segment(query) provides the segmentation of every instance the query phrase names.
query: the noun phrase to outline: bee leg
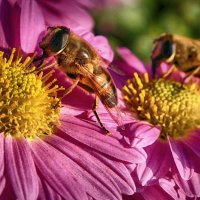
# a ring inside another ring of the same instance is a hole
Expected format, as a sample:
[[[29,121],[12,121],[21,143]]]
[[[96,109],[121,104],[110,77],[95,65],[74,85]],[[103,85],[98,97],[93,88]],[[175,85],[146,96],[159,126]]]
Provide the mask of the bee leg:
[[[161,77],[165,79],[166,78],[174,71],[175,67],[175,65],[172,65],[168,70],[168,71]]]
[[[183,83],[185,83],[186,79],[187,79],[192,76],[196,75],[200,70],[200,66],[197,66],[195,70],[194,70],[190,73],[186,75],[183,79]]]
[[[61,100],[67,95],[72,92],[72,91],[78,84],[80,80],[80,79],[79,75],[75,80],[75,81],[65,92],[60,99]],[[56,107],[54,108],[58,107],[59,103],[57,103],[54,107]]]
[[[97,120],[101,127],[106,133],[106,135],[110,135],[111,133],[106,129],[101,121],[99,116],[96,110],[98,106],[98,98],[99,97],[95,96],[95,101],[93,107],[93,109],[92,109],[94,113],[96,118],[97,118]]]
[[[75,87],[77,86],[80,80],[80,78],[78,75],[77,77],[72,85],[68,88],[60,99],[62,100],[65,96],[72,92]]]
[[[48,62],[44,62],[46,61],[44,60],[46,57],[44,54],[40,56],[35,58],[33,61],[34,62],[40,61],[38,65],[37,66],[36,71],[38,72],[51,68],[53,66],[57,66],[57,63],[56,62],[52,62],[50,65],[48,60]]]

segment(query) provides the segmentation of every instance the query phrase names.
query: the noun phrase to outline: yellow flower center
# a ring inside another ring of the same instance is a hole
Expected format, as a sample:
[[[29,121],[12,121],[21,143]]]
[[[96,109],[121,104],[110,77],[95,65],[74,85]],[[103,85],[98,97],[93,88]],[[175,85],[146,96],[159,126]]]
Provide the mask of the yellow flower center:
[[[41,72],[38,74],[36,70],[34,65],[32,64],[33,58],[27,57],[22,63],[22,58],[19,54],[15,59],[14,57],[15,49],[13,49],[12,53],[8,59],[4,55],[4,53],[0,51],[0,120],[0,132],[13,137],[24,137],[30,140],[34,138],[52,134],[56,125],[60,123],[59,119],[60,109],[60,101],[57,97],[57,90],[63,89],[56,86],[52,86],[55,80],[51,81],[48,79],[52,76],[53,72],[52,71],[45,75]]]
[[[182,84],[171,80],[166,80],[162,78],[155,80],[149,81],[148,73],[140,76],[136,72],[133,79],[129,79],[123,89],[125,101],[130,109],[132,111],[137,114],[139,119],[146,120],[156,126],[160,126],[161,130],[160,138],[165,140],[167,135],[175,139],[186,137],[188,132],[195,129],[200,127],[200,113],[199,115],[200,107],[200,91],[198,87],[195,83],[186,84]]]

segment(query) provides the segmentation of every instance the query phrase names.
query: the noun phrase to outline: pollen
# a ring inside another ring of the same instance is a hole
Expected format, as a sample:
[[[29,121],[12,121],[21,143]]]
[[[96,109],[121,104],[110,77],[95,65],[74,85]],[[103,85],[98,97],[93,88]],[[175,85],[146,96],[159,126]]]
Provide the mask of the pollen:
[[[168,80],[161,78],[150,81],[147,73],[140,75],[135,73],[133,78],[128,80],[126,85],[123,87],[124,99],[129,109],[137,115],[139,119],[147,121],[152,124],[161,128],[160,139],[165,140],[167,136],[176,139],[180,139],[187,136],[191,130],[195,129],[200,128],[200,89],[196,83],[192,83],[182,84],[173,80]]]
[[[25,60],[20,54],[16,55],[14,48],[11,54],[9,57],[5,55],[5,53],[0,51],[0,120],[0,130],[5,136],[9,135],[16,138],[20,137],[24,137],[31,140],[37,137],[41,137],[47,135],[51,135],[56,127],[56,126],[60,124],[59,118],[60,114],[60,109],[61,105],[60,100],[57,96],[57,92],[62,89],[53,83],[57,80],[52,80],[52,74],[55,72],[51,71],[43,76],[43,72],[37,72],[36,68],[33,63],[33,57],[27,57]]]

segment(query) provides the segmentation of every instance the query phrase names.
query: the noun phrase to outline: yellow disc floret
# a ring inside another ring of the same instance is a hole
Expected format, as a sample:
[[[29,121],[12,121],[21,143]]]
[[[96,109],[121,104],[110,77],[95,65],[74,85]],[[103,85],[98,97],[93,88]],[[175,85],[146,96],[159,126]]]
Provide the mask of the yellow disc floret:
[[[22,62],[23,58],[19,55],[15,58],[14,51],[15,53],[15,49],[13,49],[12,53],[8,59],[6,57],[3,52],[0,52],[0,131],[6,135],[10,135],[13,137],[24,137],[28,139],[32,139],[36,137],[39,137],[52,134],[56,125],[59,124],[60,105],[60,101],[57,97],[57,91],[61,89],[57,85],[53,86],[52,85],[56,80],[51,81],[48,79],[52,76],[53,72],[52,71],[45,75],[41,72],[38,74],[36,70],[34,65],[32,64],[33,58],[28,57]]]
[[[124,98],[130,110],[137,114],[138,117],[143,120],[146,120],[154,125],[159,126],[161,130],[160,138],[165,140],[167,135],[177,139],[186,136],[189,131],[200,127],[200,91],[198,86],[194,83],[186,84],[182,84],[178,82],[171,80],[166,80],[162,78],[150,81],[149,82],[148,74],[146,74],[139,76],[136,72],[133,79],[128,80],[127,85],[123,87],[124,94]]]

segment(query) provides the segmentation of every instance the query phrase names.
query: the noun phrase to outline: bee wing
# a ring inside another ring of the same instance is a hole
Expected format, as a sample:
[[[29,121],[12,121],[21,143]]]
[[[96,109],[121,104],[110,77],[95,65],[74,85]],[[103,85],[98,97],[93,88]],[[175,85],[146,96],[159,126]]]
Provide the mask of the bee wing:
[[[123,129],[124,129],[124,124],[122,116],[122,113],[119,107],[117,106],[116,106],[112,108],[110,108],[103,104],[105,108],[111,117],[115,122],[116,123]]]
[[[102,85],[99,84],[99,81],[100,83],[102,78],[102,81],[106,81],[101,76],[97,76],[94,74],[93,74],[84,67],[81,67],[80,69],[85,76],[90,80],[90,82],[95,90],[95,93],[101,100],[102,96],[101,92],[102,90]],[[106,105],[102,102],[102,103],[107,111],[115,122],[120,126],[123,128],[123,123],[122,114],[119,107],[117,105],[111,108]],[[108,71],[107,71],[105,67],[104,70],[110,75]]]
[[[116,73],[116,74],[121,76],[125,76],[125,72],[120,69],[119,67],[114,64],[110,64],[108,67],[109,71],[110,69],[111,71]]]

